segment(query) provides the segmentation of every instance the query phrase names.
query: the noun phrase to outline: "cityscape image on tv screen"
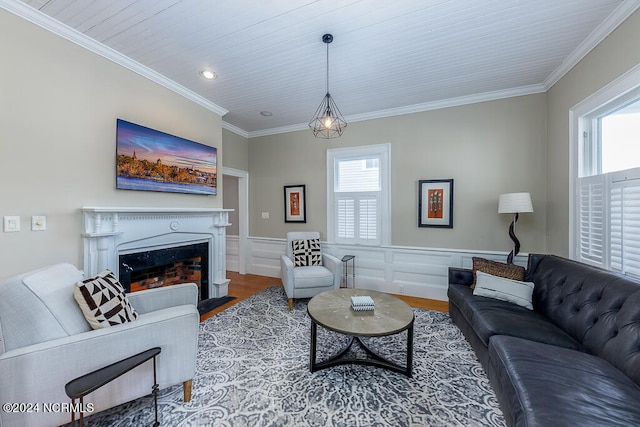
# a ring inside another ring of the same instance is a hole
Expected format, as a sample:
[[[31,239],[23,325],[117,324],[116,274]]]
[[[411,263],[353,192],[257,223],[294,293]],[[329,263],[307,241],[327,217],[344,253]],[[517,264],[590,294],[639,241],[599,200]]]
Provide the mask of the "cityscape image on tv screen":
[[[216,195],[217,183],[217,149],[212,147],[126,121],[117,119],[117,189]]]

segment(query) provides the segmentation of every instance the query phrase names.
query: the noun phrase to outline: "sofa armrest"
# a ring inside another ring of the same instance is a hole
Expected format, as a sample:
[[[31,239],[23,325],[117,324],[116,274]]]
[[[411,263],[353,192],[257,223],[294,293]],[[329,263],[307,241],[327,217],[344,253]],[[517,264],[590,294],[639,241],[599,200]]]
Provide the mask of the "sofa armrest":
[[[528,262],[525,273],[524,281],[532,281],[531,277],[537,269],[539,264],[548,254],[536,254],[530,253],[528,258]]]
[[[470,286],[473,282],[473,270],[471,269],[455,267],[448,267],[448,283],[453,284]]]
[[[135,292],[127,294],[127,298],[136,311],[141,314],[155,311],[171,307],[183,305],[197,305],[198,299],[198,289],[196,284],[192,283],[186,283],[170,286],[162,287]]]

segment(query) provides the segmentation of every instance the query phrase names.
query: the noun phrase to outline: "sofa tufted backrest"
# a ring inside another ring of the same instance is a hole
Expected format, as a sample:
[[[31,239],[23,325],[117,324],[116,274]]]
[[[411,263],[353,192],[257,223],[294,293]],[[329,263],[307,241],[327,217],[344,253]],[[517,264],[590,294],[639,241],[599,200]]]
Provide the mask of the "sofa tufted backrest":
[[[534,309],[542,313],[583,345],[588,352],[605,359],[622,371],[640,386],[640,283],[614,273],[553,255],[531,255],[529,266],[525,280],[533,281],[535,285],[533,296]]]

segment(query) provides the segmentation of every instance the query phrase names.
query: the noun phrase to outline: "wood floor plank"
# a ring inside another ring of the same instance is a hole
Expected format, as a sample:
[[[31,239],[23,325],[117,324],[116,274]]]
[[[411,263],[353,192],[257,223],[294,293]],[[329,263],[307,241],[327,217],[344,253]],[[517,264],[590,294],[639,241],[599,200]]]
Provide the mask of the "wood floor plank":
[[[202,321],[208,318],[265,289],[271,286],[282,286],[282,282],[279,278],[275,278],[250,274],[242,275],[236,272],[228,271],[226,277],[230,279],[229,288],[229,295],[235,297],[235,299],[201,316],[200,320]],[[401,295],[395,295],[411,306],[417,308],[448,312],[448,302]]]

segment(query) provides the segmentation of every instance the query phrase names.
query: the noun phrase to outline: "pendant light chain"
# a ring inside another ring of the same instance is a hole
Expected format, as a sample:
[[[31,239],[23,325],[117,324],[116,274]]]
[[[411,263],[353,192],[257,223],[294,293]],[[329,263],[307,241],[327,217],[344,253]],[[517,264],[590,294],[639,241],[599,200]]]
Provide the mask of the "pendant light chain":
[[[326,91],[324,92],[329,93],[329,43],[326,43]]]

